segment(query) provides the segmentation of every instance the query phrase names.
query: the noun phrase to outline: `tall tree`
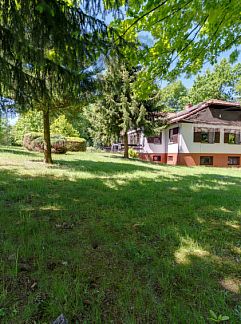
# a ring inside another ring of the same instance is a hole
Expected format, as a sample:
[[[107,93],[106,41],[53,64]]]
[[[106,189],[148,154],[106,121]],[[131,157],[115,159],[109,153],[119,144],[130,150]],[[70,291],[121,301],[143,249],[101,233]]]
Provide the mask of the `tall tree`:
[[[163,88],[159,91],[159,101],[158,105],[160,110],[167,111],[177,111],[182,109],[183,107],[183,101],[184,99],[187,95],[187,90],[186,88],[180,80],[174,82],[169,84]]]
[[[54,0],[50,1],[44,0],[40,1],[24,0],[15,1],[9,0],[0,0],[0,69],[4,72],[0,74],[0,96],[11,98],[15,100],[21,109],[26,109],[34,104],[43,114],[44,135],[45,143],[45,162],[52,163],[50,142],[49,115],[52,108],[68,106],[71,102],[80,100],[87,91],[93,88],[92,76],[96,62],[101,52],[106,51],[110,32],[103,22],[96,17],[99,13],[105,14],[102,1],[72,0]],[[111,1],[111,9],[116,10],[115,4],[119,1]]]
[[[185,104],[186,103],[196,104],[209,99],[214,99],[227,100],[231,101],[235,99],[236,93],[235,87],[241,78],[241,63],[233,66],[224,58],[220,63],[215,65],[212,71],[209,69],[203,74],[198,75],[195,80],[193,86],[189,90],[187,95],[184,99]]]
[[[124,145],[124,157],[128,159],[128,137],[127,133],[129,129],[134,128],[141,127],[145,122],[146,109],[142,103],[135,94],[133,90],[133,85],[135,81],[137,73],[137,69],[129,68],[125,65],[114,60],[109,63],[108,68],[105,74],[102,78],[103,88],[102,97],[93,108],[92,115],[92,127],[99,137],[108,142],[109,142],[114,138],[119,138],[122,134]]]

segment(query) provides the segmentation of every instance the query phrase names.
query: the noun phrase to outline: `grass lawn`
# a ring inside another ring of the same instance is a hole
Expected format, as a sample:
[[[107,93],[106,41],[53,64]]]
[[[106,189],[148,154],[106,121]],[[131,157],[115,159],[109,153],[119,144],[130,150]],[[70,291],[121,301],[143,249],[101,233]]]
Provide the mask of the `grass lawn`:
[[[0,147],[0,323],[49,323],[63,312],[70,323],[209,323],[210,311],[230,317],[229,323],[241,323],[240,289],[241,277],[241,170],[198,167],[194,168],[162,166],[135,161],[124,161],[121,157],[103,153],[77,153],[55,156],[56,165],[47,168],[41,161],[43,155],[14,148]]]

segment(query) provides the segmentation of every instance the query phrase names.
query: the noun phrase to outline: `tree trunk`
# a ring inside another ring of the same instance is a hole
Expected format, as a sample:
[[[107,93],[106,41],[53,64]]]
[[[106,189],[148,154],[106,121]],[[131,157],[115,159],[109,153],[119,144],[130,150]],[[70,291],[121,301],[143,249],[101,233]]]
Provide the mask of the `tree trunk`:
[[[45,109],[47,110],[43,110],[43,115],[44,133],[44,162],[49,164],[53,164],[51,153],[51,149],[50,132],[50,127],[49,112],[49,108]]]
[[[128,149],[129,151],[128,144],[128,135],[126,131],[123,136],[124,146],[124,158],[128,158],[127,159],[129,158],[129,154]]]

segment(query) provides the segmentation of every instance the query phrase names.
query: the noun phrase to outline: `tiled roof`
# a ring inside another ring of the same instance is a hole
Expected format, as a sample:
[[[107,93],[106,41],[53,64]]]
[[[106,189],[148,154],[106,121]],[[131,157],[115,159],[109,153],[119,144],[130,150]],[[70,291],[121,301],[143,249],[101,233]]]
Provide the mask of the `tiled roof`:
[[[234,107],[241,108],[241,107],[240,103],[230,102],[223,101],[223,100],[222,100],[213,99],[206,101],[190,107],[186,109],[176,113],[174,115],[170,116],[166,116],[167,120],[167,122],[171,124],[174,123],[178,122],[193,115],[194,114],[210,106],[229,107]]]

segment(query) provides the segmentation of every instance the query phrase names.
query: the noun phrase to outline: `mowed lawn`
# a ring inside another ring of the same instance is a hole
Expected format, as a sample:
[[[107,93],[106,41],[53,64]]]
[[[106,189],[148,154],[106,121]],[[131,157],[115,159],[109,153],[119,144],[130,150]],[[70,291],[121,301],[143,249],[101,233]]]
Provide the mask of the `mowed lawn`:
[[[105,153],[69,153],[65,155],[54,155],[55,165],[50,167],[43,165],[41,154],[28,152],[18,148],[0,147],[0,323],[49,323],[63,313],[70,323],[210,323],[210,309],[218,315],[229,316],[229,323],[241,323],[240,287],[241,273],[241,170],[235,169],[170,167],[123,159],[119,156]]]

